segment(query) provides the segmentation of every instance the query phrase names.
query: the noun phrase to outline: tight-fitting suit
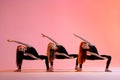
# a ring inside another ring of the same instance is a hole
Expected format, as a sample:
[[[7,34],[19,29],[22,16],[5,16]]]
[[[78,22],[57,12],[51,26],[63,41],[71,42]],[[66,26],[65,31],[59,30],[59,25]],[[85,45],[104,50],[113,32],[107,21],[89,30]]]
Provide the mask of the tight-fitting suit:
[[[36,60],[41,59],[41,60],[45,59],[46,68],[48,71],[49,67],[48,62],[48,57],[43,55],[38,55],[38,54],[35,48],[33,47],[21,45],[17,47],[16,56],[16,62],[18,69],[22,70],[21,69],[22,65],[22,61],[25,59],[26,60]]]

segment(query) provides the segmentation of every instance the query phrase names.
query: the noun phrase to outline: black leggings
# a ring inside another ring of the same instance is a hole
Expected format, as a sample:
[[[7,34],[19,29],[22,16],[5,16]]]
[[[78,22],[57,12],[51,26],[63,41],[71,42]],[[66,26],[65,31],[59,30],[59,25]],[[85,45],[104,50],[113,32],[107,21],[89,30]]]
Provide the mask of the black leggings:
[[[71,59],[63,55],[55,55],[55,59]],[[79,57],[78,56],[77,54],[68,54],[68,56],[75,58]],[[53,66],[53,62],[54,61],[50,62],[50,65]]]
[[[18,69],[21,69],[22,65],[23,59],[28,60],[38,60],[29,56],[24,56],[24,52],[22,51],[17,51],[16,56],[16,62]],[[47,56],[41,55],[37,55],[39,56],[34,56],[36,57],[41,59],[41,60],[45,59],[46,69],[48,70],[49,69],[48,58]]]
[[[112,58],[110,57],[112,56],[106,55],[101,55],[99,56],[106,57],[107,58],[106,69],[109,68],[110,63]],[[87,56],[87,60],[105,60],[96,56]],[[76,61],[76,66],[78,66],[78,58]],[[80,64],[79,67],[82,68],[82,64]]]

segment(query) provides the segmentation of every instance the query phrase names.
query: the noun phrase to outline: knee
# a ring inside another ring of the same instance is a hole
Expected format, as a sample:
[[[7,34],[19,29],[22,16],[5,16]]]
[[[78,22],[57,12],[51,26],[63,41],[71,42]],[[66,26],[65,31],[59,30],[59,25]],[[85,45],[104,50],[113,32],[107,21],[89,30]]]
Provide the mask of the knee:
[[[110,56],[108,56],[108,59],[111,60],[113,58]]]

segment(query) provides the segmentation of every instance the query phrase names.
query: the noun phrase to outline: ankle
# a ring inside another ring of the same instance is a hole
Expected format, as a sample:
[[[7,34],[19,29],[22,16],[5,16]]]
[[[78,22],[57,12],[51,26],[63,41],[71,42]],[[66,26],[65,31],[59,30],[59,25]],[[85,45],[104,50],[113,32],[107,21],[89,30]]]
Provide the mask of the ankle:
[[[18,69],[13,72],[21,72],[21,69]]]
[[[111,70],[107,69],[105,69],[105,72],[113,72]]]
[[[77,67],[76,72],[81,72],[82,70],[82,68],[78,68]]]
[[[79,68],[76,66],[75,69],[76,70]]]

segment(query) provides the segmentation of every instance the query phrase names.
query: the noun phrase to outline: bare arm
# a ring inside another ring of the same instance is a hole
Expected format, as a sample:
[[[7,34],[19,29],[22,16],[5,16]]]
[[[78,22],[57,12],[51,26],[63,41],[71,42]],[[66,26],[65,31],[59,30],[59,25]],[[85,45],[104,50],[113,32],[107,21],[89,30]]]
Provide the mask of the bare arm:
[[[38,58],[37,57],[33,55],[28,53],[24,53],[25,56],[29,56],[35,59],[40,59]]]
[[[88,51],[87,52],[88,54],[96,56],[103,59],[107,59],[95,53]]]
[[[19,41],[13,40],[6,40],[9,42],[14,42],[20,44],[27,46],[31,46],[27,44]]]
[[[63,53],[55,52],[56,55],[62,55],[69,58],[73,58]]]
[[[73,33],[74,36],[79,38],[84,41],[90,45],[94,45],[82,37],[77,35]]]
[[[41,34],[42,36],[47,38],[53,42],[57,45],[59,44],[54,40],[48,36],[47,36],[43,34]]]

